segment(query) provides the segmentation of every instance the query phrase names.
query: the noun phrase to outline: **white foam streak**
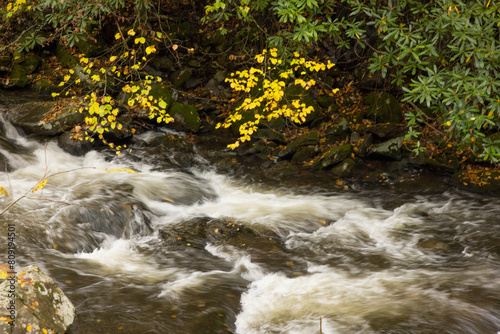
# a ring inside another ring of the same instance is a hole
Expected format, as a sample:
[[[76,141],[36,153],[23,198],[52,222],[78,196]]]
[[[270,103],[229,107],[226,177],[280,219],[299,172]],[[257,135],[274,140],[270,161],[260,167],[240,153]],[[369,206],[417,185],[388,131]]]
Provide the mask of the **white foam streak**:
[[[233,268],[232,273],[239,275],[243,278],[248,281],[253,281],[261,279],[266,275],[265,271],[262,267],[257,264],[253,263],[250,256],[244,252],[233,247],[228,245],[222,246],[216,246],[208,244],[205,248],[208,252],[233,264]]]
[[[242,297],[242,312],[238,315],[236,323],[238,334],[287,333],[307,333],[301,322],[312,322],[317,324],[316,333],[319,327],[318,321],[320,317],[335,328],[330,332],[334,333],[343,328],[350,328],[346,333],[370,333],[370,319],[399,319],[403,318],[410,319],[414,316],[424,316],[431,313],[448,314],[456,312],[477,314],[481,310],[475,309],[465,310],[468,304],[453,298],[449,292],[434,289],[434,283],[443,279],[452,281],[452,277],[440,277],[440,273],[421,270],[413,270],[390,272],[384,271],[361,276],[351,276],[325,266],[311,268],[311,275],[294,278],[289,278],[282,274],[272,274],[251,284],[249,290]],[[283,328],[296,328],[293,330],[283,330]]]

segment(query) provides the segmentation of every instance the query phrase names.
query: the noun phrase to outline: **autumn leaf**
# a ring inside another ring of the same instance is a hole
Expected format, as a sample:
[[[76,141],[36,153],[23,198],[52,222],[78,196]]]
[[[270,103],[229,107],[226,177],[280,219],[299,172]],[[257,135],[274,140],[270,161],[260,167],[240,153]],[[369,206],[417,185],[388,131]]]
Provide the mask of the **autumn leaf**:
[[[127,33],[128,35],[133,36],[137,33],[132,29],[130,29]]]
[[[117,169],[112,169],[110,170],[106,169],[106,172],[111,172],[126,171],[128,173],[134,173],[138,174],[137,172],[131,169],[125,168],[115,168]]]
[[[110,59],[110,63],[111,62],[115,61],[117,58],[116,56],[111,56],[113,57],[110,57],[109,61]]]
[[[174,51],[178,49],[178,45],[177,44],[173,44],[175,45],[172,45],[172,48]]]
[[[161,98],[158,104],[159,107],[163,109],[165,109],[167,107],[167,103],[162,99]]]
[[[0,186],[0,194],[2,195],[6,195],[4,196],[9,197],[8,192],[5,190],[6,189]]]
[[[146,40],[145,39],[144,37],[139,37],[141,38],[136,38],[135,40],[135,44],[142,43],[140,44],[144,44]]]
[[[33,188],[32,193],[37,192],[35,191],[39,190],[43,189],[47,182],[47,179],[43,179],[37,183],[37,185]]]

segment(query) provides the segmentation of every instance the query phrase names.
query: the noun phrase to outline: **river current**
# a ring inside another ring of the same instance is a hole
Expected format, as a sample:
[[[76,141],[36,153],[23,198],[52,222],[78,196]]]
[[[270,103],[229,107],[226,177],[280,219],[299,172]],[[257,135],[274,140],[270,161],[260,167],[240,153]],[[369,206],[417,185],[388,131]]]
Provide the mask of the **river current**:
[[[0,254],[6,255],[7,223],[16,223],[19,268],[31,264],[38,265],[55,280],[77,308],[78,315],[69,333],[187,333],[290,334],[335,333],[500,333],[500,198],[469,193],[448,187],[440,176],[421,176],[416,173],[406,180],[408,187],[338,190],[317,182],[314,186],[286,186],[277,182],[264,182],[239,174],[222,173],[201,158],[190,166],[166,168],[155,164],[155,159],[140,159],[140,154],[117,157],[111,153],[92,151],[80,158],[61,151],[55,141],[43,142],[21,137],[14,128],[2,121],[3,139],[11,144],[1,146],[0,152],[8,160],[11,170],[0,172],[0,183],[11,195],[0,199],[0,210],[27,192],[29,198],[24,198],[1,215]],[[28,192],[45,174],[52,175],[43,189],[34,193]],[[159,134],[145,133],[139,138],[147,142]],[[196,232],[204,237],[196,241]]]

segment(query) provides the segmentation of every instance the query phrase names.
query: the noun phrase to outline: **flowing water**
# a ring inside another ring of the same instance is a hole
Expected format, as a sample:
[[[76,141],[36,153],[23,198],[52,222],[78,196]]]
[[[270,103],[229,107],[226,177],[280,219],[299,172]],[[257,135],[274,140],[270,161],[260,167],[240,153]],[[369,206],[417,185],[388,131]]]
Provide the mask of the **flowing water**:
[[[0,254],[6,254],[7,223],[16,223],[19,267],[35,263],[56,280],[77,308],[78,315],[69,333],[273,333],[305,334],[326,333],[497,333],[500,329],[500,199],[455,190],[446,186],[439,177],[412,175],[395,187],[341,191],[317,182],[314,187],[290,186],[263,182],[247,177],[219,173],[200,157],[191,167],[160,166],[154,157],[141,159],[140,152],[117,158],[110,154],[93,151],[82,157],[74,157],[62,151],[55,142],[44,143],[20,137],[10,125],[2,125],[4,134],[0,153],[7,158],[11,172],[0,172],[0,184],[9,191],[10,197],[0,199],[0,209],[28,191],[29,197],[23,199],[0,216],[3,231],[0,239]],[[45,173],[54,174],[43,189],[33,193],[29,191]],[[142,137],[146,142],[156,135],[149,132]],[[126,168],[137,171],[133,173],[109,170]]]

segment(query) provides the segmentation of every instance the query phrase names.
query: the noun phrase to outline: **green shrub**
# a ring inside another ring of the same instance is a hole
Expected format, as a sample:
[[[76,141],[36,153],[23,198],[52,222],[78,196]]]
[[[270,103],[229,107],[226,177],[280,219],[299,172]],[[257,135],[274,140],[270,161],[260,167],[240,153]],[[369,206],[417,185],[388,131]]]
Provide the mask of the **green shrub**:
[[[348,0],[335,1],[321,0],[272,0],[248,1],[217,0],[206,8],[206,14],[216,21],[230,20],[236,17],[257,27],[265,23],[258,19],[267,13],[266,21],[272,20],[274,29],[269,29],[264,35],[270,46],[282,49],[302,50],[310,43],[317,43],[327,39],[334,42],[338,47],[348,47],[358,43],[370,53],[368,69],[372,72],[379,72],[386,81],[386,87],[401,90],[404,101],[412,105],[414,110],[406,115],[409,128],[408,138],[419,139],[425,121],[433,123],[460,148],[470,147],[474,153],[485,160],[496,162],[500,159],[500,142],[490,135],[499,132],[500,118],[500,96],[497,92],[499,87],[500,50],[499,45],[500,5],[490,0],[441,0],[431,1],[409,0],[402,1]],[[422,150],[417,140],[416,151]],[[422,113],[424,107],[431,112]]]

